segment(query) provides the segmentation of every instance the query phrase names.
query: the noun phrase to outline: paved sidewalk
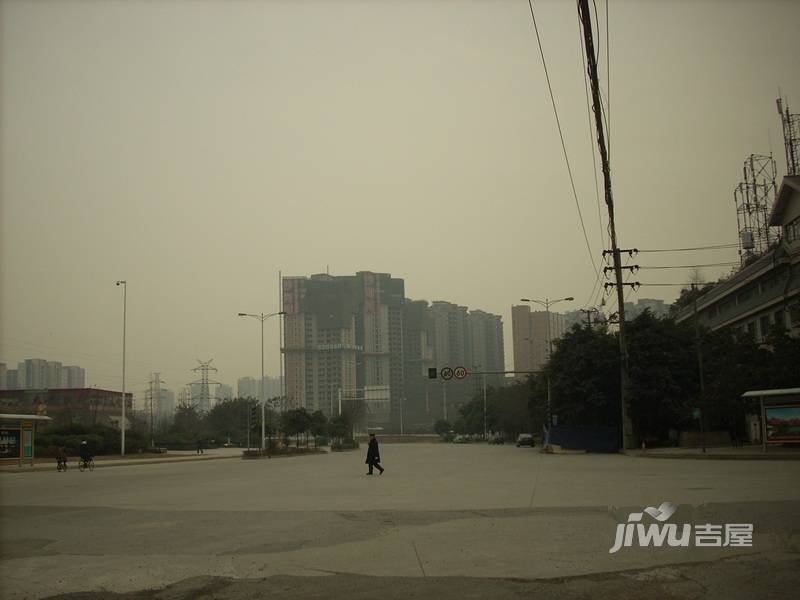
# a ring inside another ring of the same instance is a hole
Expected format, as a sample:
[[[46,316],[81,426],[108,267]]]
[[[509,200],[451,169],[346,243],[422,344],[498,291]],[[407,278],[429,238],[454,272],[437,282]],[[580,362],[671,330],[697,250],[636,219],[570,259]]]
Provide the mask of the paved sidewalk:
[[[795,448],[782,446],[778,447],[768,447],[765,453],[761,445],[749,445],[740,447],[707,447],[705,454],[701,448],[657,448],[641,450],[628,450],[623,453],[627,455],[644,458],[718,460],[800,460],[800,447]]]
[[[173,451],[161,456],[153,455],[137,458],[135,454],[128,455],[124,458],[117,456],[98,456],[94,458],[95,468],[117,467],[150,464],[162,464],[179,462],[200,461],[241,458],[243,450],[242,448],[220,448],[207,450],[202,454],[198,454],[194,451]],[[0,465],[0,472],[7,473],[25,473],[47,471],[56,471],[56,462],[54,458],[43,462],[36,462],[32,465],[28,462],[23,462],[21,466],[15,463]],[[68,457],[68,469],[78,469],[78,457]]]

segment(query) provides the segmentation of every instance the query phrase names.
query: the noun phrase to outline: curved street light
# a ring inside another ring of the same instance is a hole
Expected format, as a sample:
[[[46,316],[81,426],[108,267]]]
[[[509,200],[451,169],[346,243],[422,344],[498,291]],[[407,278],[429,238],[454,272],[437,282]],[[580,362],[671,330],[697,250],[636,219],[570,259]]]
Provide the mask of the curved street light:
[[[565,297],[559,299],[551,300],[547,298],[543,300],[524,298],[519,299],[521,302],[534,303],[541,305],[545,308],[547,315],[547,346],[548,350],[547,357],[548,363],[550,359],[552,350],[550,306],[563,301],[573,301],[575,297]],[[550,376],[548,370],[547,381],[547,416],[548,426],[552,425],[551,402],[551,393]]]

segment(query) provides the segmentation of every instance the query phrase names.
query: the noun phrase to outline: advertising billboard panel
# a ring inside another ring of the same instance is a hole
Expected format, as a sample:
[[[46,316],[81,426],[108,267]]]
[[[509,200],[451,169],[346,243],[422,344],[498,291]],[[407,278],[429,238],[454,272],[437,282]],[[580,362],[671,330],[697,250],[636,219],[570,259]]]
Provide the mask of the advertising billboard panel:
[[[767,443],[800,443],[800,405],[785,405],[781,406],[769,406],[765,407],[766,417],[766,439]]]
[[[12,458],[16,459],[20,457],[20,429],[8,429],[4,428],[0,430],[0,458]]]

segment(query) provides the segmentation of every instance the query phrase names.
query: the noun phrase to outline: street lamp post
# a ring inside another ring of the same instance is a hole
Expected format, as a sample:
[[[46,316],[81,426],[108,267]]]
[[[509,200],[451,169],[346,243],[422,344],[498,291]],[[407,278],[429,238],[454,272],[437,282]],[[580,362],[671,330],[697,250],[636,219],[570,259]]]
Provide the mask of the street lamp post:
[[[547,358],[549,362],[552,350],[551,327],[550,306],[562,301],[574,301],[573,297],[560,298],[552,301],[545,297],[545,300],[540,300],[525,298],[520,299],[522,302],[535,303],[544,307],[546,311],[547,325],[547,345],[548,349]],[[547,377],[547,418],[548,426],[552,425],[551,400],[551,385],[549,371]]]
[[[482,374],[483,400],[483,409],[484,439],[488,438],[487,413],[487,387],[486,372],[481,372],[476,374]],[[473,370],[479,370],[483,371],[484,367],[481,365],[473,365]]]
[[[125,456],[125,440],[126,418],[126,406],[125,383],[126,355],[126,308],[127,282],[123,280],[119,280],[115,282],[117,286],[123,285],[123,341],[122,364],[122,401],[121,424],[121,455]]]
[[[257,314],[237,313],[241,317],[251,317],[260,321],[261,325],[261,367],[260,396],[262,417],[261,424],[261,449],[265,451],[265,420],[264,365],[264,323],[269,317],[280,315],[286,315],[285,311],[266,314],[262,313]]]
[[[487,421],[487,394],[486,375],[484,372],[483,377],[483,409],[484,431],[484,440],[486,440],[488,436]]]

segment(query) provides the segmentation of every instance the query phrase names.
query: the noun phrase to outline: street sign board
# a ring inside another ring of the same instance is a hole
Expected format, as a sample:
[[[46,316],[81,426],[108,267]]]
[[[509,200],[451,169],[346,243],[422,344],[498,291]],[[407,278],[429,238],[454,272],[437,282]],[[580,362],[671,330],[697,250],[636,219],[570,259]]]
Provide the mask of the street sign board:
[[[463,379],[467,376],[467,371],[465,367],[458,366],[454,371],[454,374],[455,378],[459,379]]]
[[[449,367],[446,367],[441,369],[441,375],[442,379],[447,380],[453,379],[452,378],[454,374],[453,369]]]
[[[437,370],[434,366],[433,368],[428,368],[428,378],[431,379],[436,379],[437,377]]]

